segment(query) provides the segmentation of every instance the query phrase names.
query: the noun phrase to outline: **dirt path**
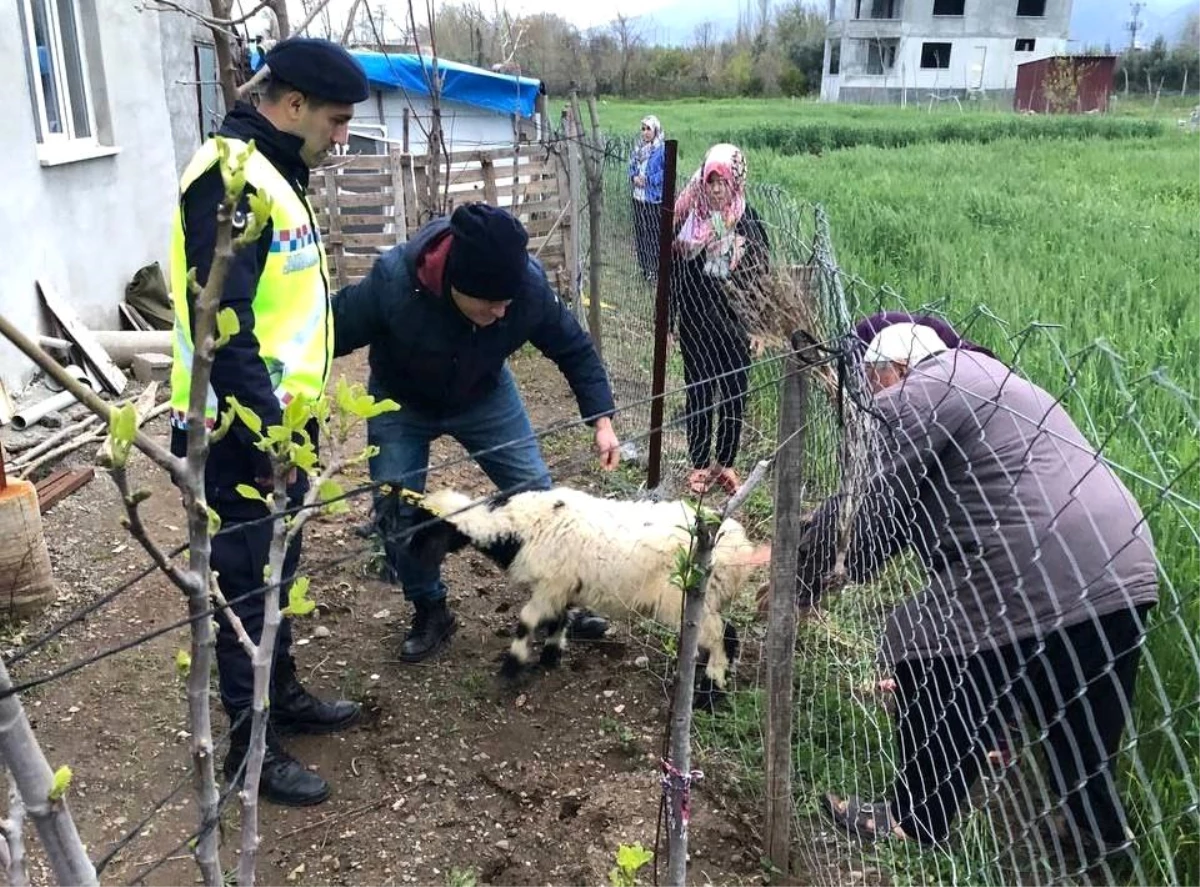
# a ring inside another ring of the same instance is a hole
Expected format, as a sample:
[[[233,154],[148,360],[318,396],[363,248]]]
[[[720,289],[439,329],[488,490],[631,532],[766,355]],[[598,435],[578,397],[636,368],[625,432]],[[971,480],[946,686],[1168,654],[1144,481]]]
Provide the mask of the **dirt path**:
[[[261,883],[344,884],[605,883],[619,843],[654,844],[659,793],[656,765],[666,704],[665,667],[649,640],[617,625],[606,642],[573,646],[561,668],[517,692],[501,688],[492,678],[521,600],[491,565],[475,554],[455,555],[445,570],[461,629],[448,651],[420,667],[398,663],[394,654],[410,614],[397,589],[373,579],[356,526],[366,518],[368,502],[359,500],[347,515],[308,525],[302,569],[310,574],[321,613],[296,625],[297,657],[307,685],[319,694],[340,693],[365,703],[364,724],[338,737],[291,739],[289,748],[331,781],[334,795],[325,805],[301,811],[265,805]],[[179,793],[106,868],[102,881],[123,884],[178,845],[195,826],[182,686],[174,675],[173,655],[188,643],[179,629],[26,694],[26,705],[49,759],[74,767],[71,805],[95,859],[180,783]],[[47,514],[45,530],[62,596],[56,606],[3,645],[10,651],[138,570],[149,561],[119,525],[119,501],[108,478],[100,477]],[[170,623],[185,613],[179,593],[153,575],[14,669],[14,680],[25,680]],[[701,789],[693,799],[693,881],[740,885],[761,879],[754,837],[743,817]],[[573,399],[552,364],[523,356],[515,363],[536,426],[575,418]],[[183,540],[183,518],[171,486],[138,455],[132,474],[155,494],[144,507],[161,541],[171,545]],[[546,443],[555,477],[567,478],[587,447],[588,434],[574,431]],[[148,884],[192,883],[197,872],[183,848],[145,879]],[[435,482],[483,492],[487,483],[471,463],[442,471]],[[363,379],[365,360],[340,361],[334,372]],[[456,446],[437,445],[434,463],[462,454]],[[234,860],[230,831],[222,858],[228,868]],[[233,804],[226,821],[237,823]]]

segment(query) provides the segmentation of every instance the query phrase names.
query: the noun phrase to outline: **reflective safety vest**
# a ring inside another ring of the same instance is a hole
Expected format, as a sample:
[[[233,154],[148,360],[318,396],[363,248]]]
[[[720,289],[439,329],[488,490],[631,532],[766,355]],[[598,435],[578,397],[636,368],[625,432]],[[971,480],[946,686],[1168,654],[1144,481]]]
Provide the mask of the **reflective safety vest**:
[[[246,164],[246,182],[261,195],[271,198],[272,239],[269,253],[260,274],[251,307],[259,353],[281,406],[300,394],[314,401],[322,396],[330,372],[334,347],[332,314],[329,302],[329,278],[326,256],[309,203],[261,153],[255,151]],[[187,268],[181,201],[174,218],[170,275],[175,314],[171,384],[172,423],[185,428],[194,351],[188,302]],[[181,176],[180,194],[219,160],[215,139],[206,140]],[[205,417],[211,427],[219,410],[216,395],[210,384]],[[226,137],[232,157],[245,149],[247,143]],[[258,248],[253,243],[244,249]]]

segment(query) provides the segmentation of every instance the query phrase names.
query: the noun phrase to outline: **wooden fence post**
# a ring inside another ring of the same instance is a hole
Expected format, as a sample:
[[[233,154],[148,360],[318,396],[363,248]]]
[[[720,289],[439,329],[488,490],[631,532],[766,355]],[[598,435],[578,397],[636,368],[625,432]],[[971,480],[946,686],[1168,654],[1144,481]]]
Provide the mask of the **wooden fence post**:
[[[415,182],[414,158],[412,154],[406,151],[401,154],[399,159],[406,214],[404,222],[405,228],[405,239],[421,225],[420,211]]]
[[[797,353],[804,344],[793,335],[792,352],[784,362],[777,436],[779,447],[775,463],[775,520],[771,564],[771,591],[765,649],[767,690],[765,715],[766,801],[765,854],[785,880],[790,870],[790,845],[793,808],[792,769],[793,747],[793,686],[797,617],[796,588],[800,537],[803,531],[802,515],[804,444],[807,380]]]
[[[328,227],[327,236],[331,249],[327,250],[327,258],[333,261],[334,266],[330,274],[331,279],[337,288],[345,286],[347,282],[345,270],[345,251],[342,239],[341,222],[339,215],[338,180],[336,172],[328,168],[324,173],[324,182],[326,195],[326,209],[328,216]]]
[[[408,238],[408,229],[407,220],[408,210],[407,206],[404,171],[402,160],[403,156],[399,150],[392,148],[389,152],[388,160],[390,169],[393,204],[393,221],[397,243],[406,242]]]
[[[483,180],[484,201],[491,206],[498,206],[498,197],[494,161],[489,155],[481,155],[480,162]]]

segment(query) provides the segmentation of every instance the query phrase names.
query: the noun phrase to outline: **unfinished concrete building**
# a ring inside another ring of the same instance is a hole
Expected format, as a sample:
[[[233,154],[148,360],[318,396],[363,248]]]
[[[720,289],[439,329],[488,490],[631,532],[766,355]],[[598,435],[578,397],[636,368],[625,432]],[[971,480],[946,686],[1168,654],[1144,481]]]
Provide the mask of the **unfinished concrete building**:
[[[1072,0],[829,0],[821,99],[828,101],[884,103],[926,102],[938,99],[985,97],[1011,101],[1016,86],[1016,65],[1066,52]]]

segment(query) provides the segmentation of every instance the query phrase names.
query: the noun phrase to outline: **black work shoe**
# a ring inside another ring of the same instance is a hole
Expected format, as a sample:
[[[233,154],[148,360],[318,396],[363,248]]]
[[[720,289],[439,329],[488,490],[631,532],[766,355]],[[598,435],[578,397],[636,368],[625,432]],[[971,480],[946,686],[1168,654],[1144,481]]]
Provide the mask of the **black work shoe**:
[[[267,744],[259,784],[259,796],[272,803],[292,807],[312,806],[324,802],[330,795],[330,786],[322,777],[308,769],[284,750],[272,728],[268,725]],[[248,751],[251,719],[248,715],[233,732],[230,750],[224,762],[223,771],[227,782],[241,784],[244,778],[242,765]]]
[[[321,735],[339,732],[357,723],[361,715],[361,705],[348,700],[323,701],[310,694],[299,682],[295,675],[294,667],[281,662],[277,669],[275,699],[269,710],[272,726],[283,734],[304,734]]]
[[[567,638],[574,640],[600,640],[604,638],[610,625],[608,620],[585,609],[571,610],[569,615],[567,631]]]
[[[402,645],[400,657],[404,662],[420,662],[432,655],[453,635],[457,627],[457,622],[445,599],[434,601],[418,601],[410,629]]]

